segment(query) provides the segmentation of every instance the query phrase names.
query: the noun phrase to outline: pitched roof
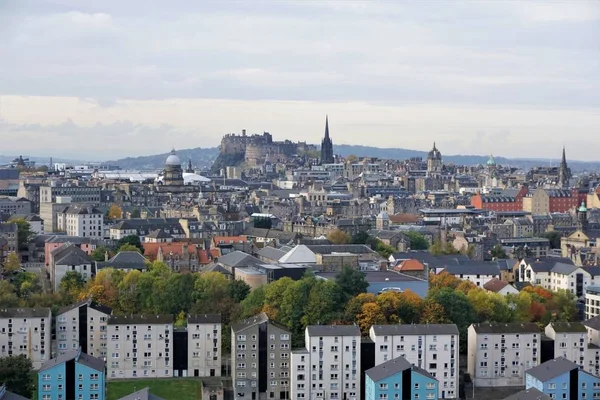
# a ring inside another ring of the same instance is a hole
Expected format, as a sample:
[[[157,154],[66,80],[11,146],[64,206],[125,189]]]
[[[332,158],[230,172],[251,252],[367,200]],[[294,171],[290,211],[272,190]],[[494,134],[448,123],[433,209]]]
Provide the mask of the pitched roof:
[[[171,239],[174,237],[168,233],[163,230],[165,229],[156,229],[146,236],[146,238],[155,239]]]
[[[580,322],[560,322],[551,322],[550,324],[556,333],[586,333],[587,330],[584,324]]]
[[[552,273],[565,275],[569,275],[579,268],[578,266],[563,263],[559,262],[557,262],[551,270]]]
[[[105,268],[112,267],[122,269],[144,269],[146,266],[146,262],[148,261],[143,255],[136,251],[120,251],[107,262],[103,262],[97,263],[100,268]]]
[[[395,335],[458,335],[459,333],[458,328],[456,324],[399,324],[395,325],[373,325],[372,328],[376,336],[386,335],[392,336]]]
[[[90,264],[94,261],[87,253],[82,250],[77,246],[70,243],[67,243],[56,249],[51,253],[54,260],[54,265],[77,265]]]
[[[263,262],[247,253],[235,250],[219,258],[219,263],[231,267],[239,267],[254,266],[259,264]]]
[[[49,360],[43,364],[39,371],[40,372],[69,361],[74,359],[77,362],[88,367],[100,372],[104,373],[105,367],[105,363],[103,359],[98,358],[88,355],[77,350],[72,350],[64,353],[53,359]]]
[[[108,325],[147,324],[173,324],[174,319],[172,314],[162,314],[156,315],[152,314],[148,315],[144,314],[137,314],[133,315],[112,315],[108,318],[107,323]]]
[[[235,243],[244,243],[248,241],[247,237],[245,236],[215,236],[212,238],[212,242],[217,246],[224,245],[231,245]]]
[[[149,392],[149,387],[145,388],[140,390],[133,393],[120,398],[120,399],[117,400],[164,400],[164,399],[157,396],[153,395]]]
[[[508,282],[506,282],[494,277],[484,284],[483,287],[485,289],[492,292],[498,292],[504,288],[508,285]]]
[[[551,400],[552,398],[548,395],[547,395],[535,388],[531,388],[529,389],[523,390],[519,392],[508,397],[504,398],[504,400]]]
[[[50,316],[51,310],[50,308],[38,307],[40,308],[0,308],[0,318],[47,318]]]
[[[491,275],[500,276],[500,269],[496,263],[492,263],[480,262],[474,261],[476,262],[461,262],[461,264],[449,264],[444,267],[444,270],[453,275]]]
[[[240,332],[238,331],[244,330],[250,327],[269,321],[269,318],[266,313],[262,312],[254,316],[235,323],[231,325],[231,329],[235,332]]]
[[[360,336],[361,335],[359,327],[355,325],[310,325],[306,327],[309,336]]]
[[[393,269],[403,272],[410,271],[423,271],[425,270],[425,266],[421,262],[417,260],[412,259],[410,260],[405,260],[403,261]]]
[[[582,322],[583,324],[584,325],[592,329],[596,330],[600,330],[600,315],[597,316]]]
[[[84,215],[92,214],[99,215],[97,214],[102,215],[103,213],[95,207],[85,204],[72,204],[64,209],[63,213],[69,214]]]
[[[294,263],[298,264],[307,263],[316,263],[316,257],[315,253],[311,250],[309,246],[303,245],[297,245],[283,256],[279,260],[280,263]]]
[[[188,315],[188,324],[219,324],[222,322],[220,314],[196,314],[192,315]]]
[[[316,254],[346,253],[359,254],[370,254],[375,253],[369,246],[362,244],[343,244],[337,245],[333,244],[331,245],[313,245],[305,246],[311,251]]]
[[[187,246],[187,253],[191,259],[192,255],[198,260],[199,264],[210,264],[212,260],[221,256],[220,248],[216,248],[207,250],[202,249],[200,245],[186,241],[176,241],[178,242],[156,243],[143,243],[144,251],[144,256],[148,257],[151,260],[156,260],[159,249],[162,251],[163,255],[173,254],[182,257],[185,249]]]
[[[58,309],[57,315],[60,315],[77,308],[84,306],[86,306],[108,315],[112,315],[112,308],[109,307],[96,302],[91,299],[86,299],[67,306],[62,307]]]
[[[6,391],[6,386],[7,385],[3,384],[0,387],[0,400],[29,400],[28,398],[18,395],[7,390]]]
[[[552,360],[547,361],[541,364],[526,371],[526,373],[539,380],[544,382],[559,376],[574,369],[579,369],[579,366],[575,363],[562,357],[559,357]]]
[[[274,248],[270,246],[267,246],[257,251],[257,254],[262,257],[272,260],[276,261],[282,258],[282,257],[287,253],[279,249]]]
[[[477,323],[471,325],[474,329],[476,333],[481,334],[508,334],[531,333],[541,333],[536,323]]]
[[[374,382],[378,382],[381,380],[411,368],[412,364],[402,357],[398,357],[393,359],[376,366],[366,371],[365,370],[365,374],[371,378]]]

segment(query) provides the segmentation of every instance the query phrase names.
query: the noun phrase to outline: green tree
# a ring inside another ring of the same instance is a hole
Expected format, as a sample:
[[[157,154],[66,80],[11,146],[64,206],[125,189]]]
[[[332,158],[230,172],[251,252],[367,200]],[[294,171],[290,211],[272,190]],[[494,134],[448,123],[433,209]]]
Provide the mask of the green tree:
[[[249,294],[251,289],[247,283],[240,279],[234,279],[229,282],[229,296],[234,302],[239,303],[243,301]]]
[[[10,308],[18,306],[19,302],[18,296],[16,295],[14,287],[10,284],[8,280],[0,280],[0,308]]]
[[[420,317],[423,310],[424,304],[423,300],[417,294],[413,292],[409,289],[408,289],[399,294],[398,299],[398,307],[397,314],[400,322],[407,324],[412,323],[418,323]]]
[[[417,232],[413,231],[408,231],[410,232],[405,232],[404,235],[408,237],[410,241],[410,249],[413,250],[426,250],[429,248],[429,244],[426,238],[421,234]]]
[[[549,239],[550,243],[550,247],[553,249],[560,249],[561,247],[561,236],[560,232],[556,231],[550,231],[541,234],[540,237]]]
[[[505,251],[501,245],[499,244],[498,244],[494,246],[490,252],[492,258],[499,259],[507,259],[508,257]]]
[[[354,244],[363,244],[369,246],[372,250],[376,250],[378,244],[382,242],[379,240],[371,236],[365,231],[361,231],[351,237],[351,243]]]
[[[165,282],[163,296],[162,295],[163,301],[161,312],[168,314],[176,314],[179,310],[187,314],[190,312],[193,301],[192,295],[194,291],[195,285],[194,275],[190,274],[184,274],[172,273]]]
[[[143,273],[138,270],[131,270],[126,274],[118,285],[119,295],[119,309],[125,314],[131,315],[134,314],[142,313],[141,298],[140,293],[142,289],[140,282]]]
[[[29,223],[22,218],[18,218],[11,220],[11,222],[17,224],[18,238],[18,244],[19,250],[27,250],[29,242],[34,238],[36,234],[32,231]]]
[[[98,246],[92,251],[91,255],[92,259],[98,262],[101,262],[105,261],[107,251],[109,254],[109,259],[112,255],[108,248],[104,246]]]
[[[332,231],[327,235],[327,238],[331,243],[336,244],[347,244],[351,242],[351,237],[347,234],[339,229],[336,229]]]
[[[142,253],[142,250],[139,248],[131,244],[125,243],[118,248],[117,253],[124,251],[132,251]]]
[[[59,292],[63,301],[63,304],[70,304],[74,303],[78,300],[80,296],[83,291],[85,285],[85,281],[80,273],[76,271],[68,271],[63,277],[60,282],[59,287]]]
[[[31,360],[24,355],[20,355],[16,356],[0,357],[0,382],[6,383],[6,386],[8,390],[18,395],[31,399],[35,388],[35,383],[33,377],[33,368]]]
[[[174,325],[175,327],[182,328],[187,326],[187,316],[182,310],[177,316]]]
[[[266,286],[260,286],[250,292],[248,296],[241,302],[242,314],[242,318],[248,318],[257,314],[260,313],[265,303],[265,296]]]
[[[431,299],[443,307],[445,317],[457,325],[460,334],[461,342],[461,348],[466,350],[467,327],[473,323],[477,322],[477,316],[473,307],[464,293],[454,290],[451,288],[443,288],[433,293]]]
[[[344,266],[341,271],[336,277],[336,282],[346,299],[353,297],[361,293],[366,292],[369,285],[365,278],[365,274],[360,271],[348,266]]]
[[[199,275],[194,284],[194,288],[192,298],[195,304],[194,310],[198,313],[212,313],[228,299],[229,289],[229,283],[226,277],[222,274],[218,272],[206,272]]]
[[[12,283],[17,293],[18,297],[24,299],[30,297],[32,294],[41,292],[42,289],[37,274],[30,272],[23,272],[16,275],[13,280]]]
[[[378,241],[378,242],[375,249],[378,254],[387,259],[389,258],[389,256],[397,252],[397,249],[391,246],[386,244],[379,240]]]
[[[21,261],[19,255],[13,252],[8,255],[5,264],[4,262],[4,267],[6,273],[9,273],[14,272],[19,270],[21,266]]]
[[[117,248],[119,248],[125,244],[129,244],[134,246],[138,248],[143,255],[144,250],[141,242],[139,236],[135,235],[128,235],[119,240],[117,244]]]
[[[305,312],[301,322],[305,325],[329,324],[335,320],[338,320],[341,316],[341,312],[343,305],[343,293],[338,285],[334,281],[318,280],[311,288],[308,301],[305,308]]]
[[[141,213],[140,209],[136,208],[131,211],[131,216],[129,216],[133,219],[135,218],[139,218],[141,217]]]
[[[293,285],[294,281],[288,277],[284,277],[273,282],[267,285],[265,292],[265,300],[264,305],[270,312],[268,313],[272,319],[278,319],[278,315],[284,298],[285,293],[289,287]]]
[[[309,302],[309,298],[312,288],[316,282],[315,277],[306,277],[302,279],[294,282],[285,290],[280,308],[279,321],[285,325],[292,333],[292,339],[294,347],[302,346],[304,339],[303,330],[306,326],[302,321],[306,308]]]

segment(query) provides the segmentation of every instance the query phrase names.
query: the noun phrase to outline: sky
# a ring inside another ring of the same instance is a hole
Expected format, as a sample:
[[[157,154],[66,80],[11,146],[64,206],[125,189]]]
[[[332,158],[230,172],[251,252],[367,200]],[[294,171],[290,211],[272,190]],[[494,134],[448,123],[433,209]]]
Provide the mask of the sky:
[[[600,1],[395,1],[305,0],[301,1],[65,0],[0,0],[0,154],[66,157],[93,161],[162,153],[174,148],[216,147],[225,133],[269,131],[276,140],[290,139],[319,143],[324,131],[324,117],[328,114],[333,143],[429,150],[435,141],[442,154],[493,154],[507,157],[558,158],[566,145],[568,158],[596,162],[600,140]]]

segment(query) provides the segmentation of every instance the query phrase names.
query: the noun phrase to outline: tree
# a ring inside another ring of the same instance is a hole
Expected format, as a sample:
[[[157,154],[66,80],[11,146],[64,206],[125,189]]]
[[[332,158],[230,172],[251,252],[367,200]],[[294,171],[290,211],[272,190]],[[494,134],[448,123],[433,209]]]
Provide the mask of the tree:
[[[417,232],[413,231],[409,231],[404,233],[404,235],[408,237],[410,241],[410,246],[411,250],[426,250],[429,248],[429,244],[426,238],[421,234]]]
[[[12,283],[15,289],[17,294],[21,299],[25,299],[32,295],[32,294],[41,292],[42,289],[37,274],[30,272],[23,272],[16,275],[13,279]]]
[[[507,259],[508,257],[505,251],[501,245],[499,244],[498,244],[494,246],[490,252],[492,258],[499,259]]]
[[[10,308],[15,307],[19,304],[19,300],[15,292],[14,286],[10,284],[8,280],[0,280],[0,308]]]
[[[205,313],[214,311],[218,303],[224,301],[228,298],[229,290],[229,283],[226,277],[219,272],[213,271],[199,274],[194,284],[192,299],[196,304],[196,312],[200,313]]]
[[[91,255],[92,259],[98,262],[101,262],[105,261],[106,255],[107,252],[109,257],[109,258],[113,255],[106,246],[98,246],[92,251]]]
[[[312,287],[316,284],[316,279],[311,277],[306,277],[288,286],[284,293],[282,302],[280,306],[280,310],[279,321],[285,325],[292,333],[293,346],[301,346],[303,341],[303,329],[306,327],[302,320],[305,313],[305,309],[308,305]]]
[[[377,244],[375,248],[376,252],[384,258],[388,259],[391,255],[397,252],[397,249],[391,246],[386,244],[379,240],[377,240]]]
[[[139,218],[141,217],[141,213],[140,209],[136,208],[131,211],[131,216],[129,216],[133,219],[134,218]]]
[[[119,309],[125,314],[137,314],[142,312],[141,301],[141,294],[142,288],[139,283],[141,279],[142,273],[138,270],[131,270],[126,274],[118,285],[119,295]]]
[[[9,273],[14,272],[19,270],[21,266],[21,261],[19,255],[13,252],[8,255],[8,256],[5,263],[4,264],[5,268],[4,268],[6,273]]]
[[[250,287],[247,283],[240,279],[234,279],[229,282],[229,297],[233,299],[236,303],[240,303],[247,297],[250,292]]]
[[[363,244],[369,246],[372,250],[376,250],[377,246],[381,241],[371,236],[365,231],[361,231],[351,237],[351,243],[354,244]]]
[[[117,248],[121,248],[120,247],[125,244],[129,244],[135,246],[140,249],[142,254],[144,250],[140,240],[139,236],[135,235],[128,235],[119,240],[117,244]]]
[[[387,291],[376,296],[376,302],[380,307],[388,323],[395,324],[399,322],[398,311],[400,304],[400,293],[393,291]]]
[[[461,340],[461,348],[466,350],[466,344],[467,330],[468,326],[477,321],[477,316],[473,307],[464,293],[455,290],[451,288],[444,288],[431,293],[431,299],[442,306],[444,310],[444,316],[457,325]]]
[[[344,311],[344,315],[343,320],[348,324],[355,323],[362,309],[362,306],[367,303],[375,303],[376,299],[375,295],[371,293],[361,293],[355,297],[351,298],[346,304]]]
[[[124,251],[133,251],[135,252],[142,253],[142,250],[134,245],[126,243],[125,243],[118,248],[117,253]]]
[[[442,289],[447,287],[455,289],[460,285],[462,281],[458,278],[453,275],[449,274],[446,270],[438,274],[430,273],[429,283],[430,287],[430,290]]]
[[[177,316],[174,325],[175,327],[182,328],[186,326],[187,326],[187,316],[182,310]]]
[[[400,322],[407,324],[414,323],[418,323],[422,312],[423,312],[424,304],[423,300],[415,293],[409,289],[408,289],[399,294],[398,299],[399,299],[398,306],[397,314]]]
[[[430,253],[435,256],[446,255],[459,254],[460,252],[455,249],[452,244],[448,242],[444,243],[441,242],[436,240],[430,247],[429,250]]]
[[[22,218],[17,218],[10,221],[18,225],[17,226],[18,244],[19,250],[27,250],[28,244],[35,236],[36,234],[31,231],[31,227],[29,223]]]
[[[336,229],[332,231],[327,235],[327,238],[331,243],[336,244],[347,244],[351,242],[351,238],[348,234],[338,229]]]
[[[358,161],[359,160],[358,156],[354,154],[351,154],[347,156],[346,159],[347,162],[354,163]]]
[[[385,324],[386,320],[385,316],[382,311],[380,306],[374,302],[370,302],[362,305],[360,313],[357,316],[357,321],[363,336],[367,336],[370,329],[372,325],[376,325]]]
[[[123,212],[122,208],[115,204],[112,204],[109,209],[107,214],[107,218],[110,220],[122,219],[123,217]]]
[[[242,312],[242,318],[248,318],[257,314],[261,311],[264,305],[265,301],[265,292],[266,286],[261,286],[251,291],[249,295],[241,302]]]
[[[304,315],[302,318],[302,322],[305,326],[309,325],[328,324],[340,318],[344,298],[343,293],[338,285],[334,281],[318,280],[311,288],[307,304],[306,305]]]
[[[79,299],[84,288],[85,282],[82,275],[76,271],[68,271],[63,277],[60,282],[59,287],[59,292],[63,301],[63,304],[73,304]]]
[[[436,302],[430,299],[425,302],[424,305],[423,312],[420,319],[420,324],[439,324],[451,322],[445,317],[445,312],[443,306]]]
[[[365,278],[365,274],[360,271],[348,266],[344,266],[341,271],[336,277],[336,283],[340,288],[343,294],[348,298],[353,297],[361,293],[365,293],[369,285]]]
[[[550,231],[541,234],[540,237],[549,239],[550,243],[550,247],[553,249],[560,249],[561,247],[561,236],[560,232],[556,231]]]
[[[293,285],[294,281],[288,277],[284,277],[267,285],[265,292],[265,306],[268,306],[271,313],[270,316],[274,319],[278,319],[277,316],[284,299],[285,294],[289,287]]]
[[[6,386],[8,390],[18,395],[28,398],[32,398],[35,387],[33,376],[33,366],[31,360],[24,355],[20,355],[16,356],[0,357],[0,382],[6,383]]]

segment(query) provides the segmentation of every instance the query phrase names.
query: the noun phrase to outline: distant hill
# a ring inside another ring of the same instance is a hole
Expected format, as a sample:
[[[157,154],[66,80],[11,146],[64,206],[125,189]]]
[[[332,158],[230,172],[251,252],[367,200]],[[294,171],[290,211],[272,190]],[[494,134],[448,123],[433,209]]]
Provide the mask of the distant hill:
[[[219,154],[219,150],[217,146],[212,148],[200,148],[177,150],[177,154],[185,168],[190,158],[193,166],[198,169],[210,168]],[[158,169],[164,167],[166,158],[168,157],[169,153],[164,153],[160,154],[147,156],[132,157],[116,160],[107,161],[108,164],[117,165],[123,169]]]

